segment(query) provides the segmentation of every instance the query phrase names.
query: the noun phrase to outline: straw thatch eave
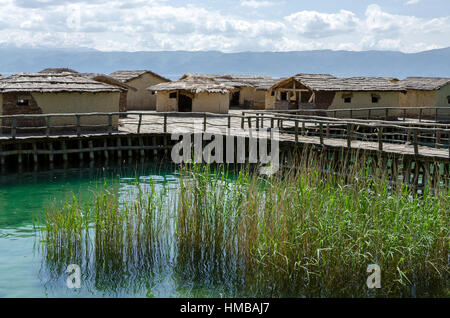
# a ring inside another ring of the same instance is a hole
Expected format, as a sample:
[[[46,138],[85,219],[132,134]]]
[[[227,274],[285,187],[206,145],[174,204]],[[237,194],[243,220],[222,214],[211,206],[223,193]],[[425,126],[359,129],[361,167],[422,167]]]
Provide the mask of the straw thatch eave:
[[[57,93],[66,92],[87,92],[91,93],[112,92],[124,92],[125,90],[121,88],[107,84],[95,81],[91,79],[83,77],[78,74],[66,73],[55,74],[37,73],[20,73],[4,79],[0,82],[0,93],[21,92]]]

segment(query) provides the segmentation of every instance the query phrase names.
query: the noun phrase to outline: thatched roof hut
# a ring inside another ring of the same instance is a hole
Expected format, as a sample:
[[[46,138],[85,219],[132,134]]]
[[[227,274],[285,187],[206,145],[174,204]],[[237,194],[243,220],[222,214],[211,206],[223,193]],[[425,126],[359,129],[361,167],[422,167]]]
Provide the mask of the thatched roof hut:
[[[373,91],[405,91],[404,87],[397,82],[393,78],[379,77],[361,77],[337,78],[328,74],[298,74],[294,76],[277,82],[271,89],[275,89],[281,87],[287,83],[294,81],[304,86],[312,91],[350,91],[354,92]]]
[[[149,87],[148,90],[155,91],[184,91],[194,93],[215,93],[226,94],[235,89],[235,87],[231,85],[227,85],[218,81],[217,79],[208,76],[200,75],[189,74],[184,76],[180,80],[173,82],[163,83]]]
[[[108,74],[112,77],[124,83],[130,82],[146,74],[149,74],[155,77],[159,78],[165,82],[170,82],[170,80],[160,75],[149,70],[121,70]]]
[[[418,90],[431,91],[438,90],[443,87],[450,83],[450,78],[427,77],[409,77],[405,79],[398,82],[398,84],[403,86],[405,89],[412,90]]]
[[[110,76],[104,74],[96,73],[81,73],[72,69],[66,68],[46,68],[38,73],[45,74],[70,74],[77,75],[91,79],[96,81],[115,86],[128,90],[136,91],[136,88],[126,84]]]
[[[125,91],[118,87],[96,81],[76,74],[68,73],[51,74],[41,73],[21,73],[9,77],[2,80],[0,84],[0,93],[15,92],[39,92],[43,93],[56,92],[89,92],[93,93],[104,92],[120,92]]]
[[[156,110],[156,98],[155,94],[147,89],[148,87],[162,83],[170,82],[170,80],[160,75],[148,70],[130,70],[126,71],[122,70],[111,73],[109,76],[122,83],[132,86],[137,90],[128,92],[126,101],[128,110]]]
[[[426,77],[409,77],[397,83],[407,90],[407,94],[400,97],[400,106],[405,107],[442,107],[446,108],[449,107],[449,110],[445,109],[441,109],[438,111],[432,110],[426,110],[422,111],[422,117],[425,118],[427,117],[440,120],[446,120],[450,119],[450,78]],[[418,117],[420,111],[416,109],[407,110],[407,116]]]
[[[248,87],[259,87],[265,85],[269,83],[274,83],[275,80],[271,77],[267,76],[262,76],[240,75],[228,75],[206,74],[185,74],[179,79],[182,80],[191,77],[207,79],[211,79],[218,83],[237,88]]]

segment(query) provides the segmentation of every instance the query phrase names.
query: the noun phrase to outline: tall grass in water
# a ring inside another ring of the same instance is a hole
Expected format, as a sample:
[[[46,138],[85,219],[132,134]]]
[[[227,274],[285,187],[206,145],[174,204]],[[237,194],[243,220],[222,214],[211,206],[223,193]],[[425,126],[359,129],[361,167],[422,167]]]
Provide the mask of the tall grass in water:
[[[215,171],[205,166],[195,166],[182,169],[179,189],[168,194],[169,200],[160,199],[165,195],[158,194],[157,200],[154,190],[139,196],[149,198],[120,205],[113,196],[100,192],[94,195],[95,207],[91,224],[98,276],[120,272],[150,270],[162,260],[173,267],[174,273],[184,282],[199,282],[225,290],[228,296],[258,296],[359,297],[382,296],[398,297],[449,296],[449,227],[450,194],[447,189],[426,190],[419,196],[403,186],[394,187],[381,175],[367,179],[368,167],[354,162],[351,173],[323,173],[324,162],[309,156],[294,169],[263,179],[249,169],[241,170],[231,177],[225,168]],[[55,209],[47,216],[47,246],[56,243],[56,255],[72,255],[72,245],[66,245],[65,240],[78,242],[79,224],[87,224],[81,212],[72,211],[79,200],[75,199],[59,209]],[[368,264],[379,264],[382,272],[382,289],[370,291],[366,285]],[[105,264],[113,264],[111,273]],[[54,236],[55,228],[63,232]],[[62,229],[68,225],[72,230]]]

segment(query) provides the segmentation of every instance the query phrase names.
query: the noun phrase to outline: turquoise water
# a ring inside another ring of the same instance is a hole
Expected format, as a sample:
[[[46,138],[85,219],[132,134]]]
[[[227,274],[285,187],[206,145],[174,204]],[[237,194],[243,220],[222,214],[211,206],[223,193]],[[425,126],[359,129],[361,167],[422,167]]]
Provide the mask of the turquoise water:
[[[69,289],[66,284],[67,275],[52,276],[46,265],[39,234],[35,228],[36,220],[42,220],[44,216],[44,207],[53,201],[64,201],[74,193],[85,198],[89,196],[91,191],[106,184],[109,189],[118,195],[121,200],[129,200],[138,189],[146,186],[151,182],[161,188],[177,188],[180,177],[170,169],[143,165],[118,168],[103,168],[56,170],[45,172],[0,176],[0,297],[166,297],[218,297],[223,296],[221,291],[207,283],[190,281],[182,278],[171,270],[170,263],[140,277],[123,275],[121,279],[126,282],[114,289],[106,288],[99,280],[82,282],[82,289]]]

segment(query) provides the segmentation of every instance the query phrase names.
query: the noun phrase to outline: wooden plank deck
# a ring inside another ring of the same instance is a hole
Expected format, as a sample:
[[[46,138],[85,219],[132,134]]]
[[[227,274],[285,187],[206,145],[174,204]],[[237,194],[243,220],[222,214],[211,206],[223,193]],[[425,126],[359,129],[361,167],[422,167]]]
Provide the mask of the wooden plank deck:
[[[114,134],[131,134],[172,133],[184,131],[192,132],[196,131],[199,132],[204,130],[206,117],[206,126],[207,130],[214,133],[211,129],[223,129],[218,133],[229,134],[235,136],[248,136],[248,118],[242,117],[242,110],[231,110],[229,116],[200,115],[185,114],[175,116],[152,112],[131,113],[125,118],[120,119],[120,123],[119,130],[111,133]],[[410,142],[404,142],[400,144],[393,141],[383,141],[382,145],[383,153],[401,155],[415,155],[423,158],[449,161],[450,157],[449,149],[442,147],[441,149],[420,145],[416,147]],[[297,136],[292,132],[294,129],[301,130],[301,126],[295,125],[294,121],[287,120],[283,122],[284,130],[291,129],[291,133],[283,132],[278,136],[279,141],[297,142],[305,144],[322,145],[330,147],[343,148],[348,148],[348,139],[345,137],[334,136],[330,138],[323,134],[322,139],[318,136],[308,136],[298,133]],[[352,139],[350,148],[368,151],[380,151],[380,143],[376,141],[365,141]],[[33,133],[27,134],[18,134],[16,139],[45,138],[45,130],[40,134]],[[264,124],[264,128],[269,128],[273,122],[271,116],[265,116],[265,120],[257,122],[261,129]],[[97,136],[108,135],[107,128],[101,132],[96,132],[82,131],[82,136]],[[72,133],[52,133],[46,138],[59,138],[65,136],[70,137],[77,136],[73,131]],[[317,121],[312,122],[305,121],[305,127],[311,129],[317,129]],[[0,135],[0,140],[12,140],[11,134]],[[252,128],[256,128],[256,119],[251,122]],[[333,125],[345,125],[345,122],[339,123],[333,122]],[[244,120],[245,130],[240,129]],[[230,131],[226,131],[227,127],[230,127]]]

